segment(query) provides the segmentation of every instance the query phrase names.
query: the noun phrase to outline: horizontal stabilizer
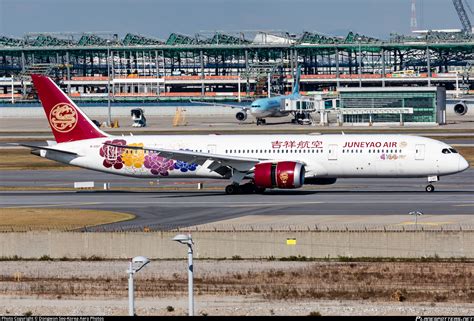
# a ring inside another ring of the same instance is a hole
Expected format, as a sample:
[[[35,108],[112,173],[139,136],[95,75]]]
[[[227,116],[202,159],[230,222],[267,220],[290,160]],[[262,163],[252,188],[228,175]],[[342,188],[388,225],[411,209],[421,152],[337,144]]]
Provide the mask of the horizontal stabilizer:
[[[26,147],[34,149],[40,149],[44,150],[57,152],[71,155],[78,156],[79,156],[78,154],[74,152],[68,151],[52,148],[48,146],[40,146],[25,144],[16,143],[12,143],[9,145],[13,145]]]

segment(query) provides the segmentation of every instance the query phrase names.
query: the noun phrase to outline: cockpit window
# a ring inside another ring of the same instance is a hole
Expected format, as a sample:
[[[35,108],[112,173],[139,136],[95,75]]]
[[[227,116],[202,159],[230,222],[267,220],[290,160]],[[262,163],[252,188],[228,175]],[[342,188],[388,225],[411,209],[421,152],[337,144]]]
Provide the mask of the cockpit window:
[[[451,153],[449,149],[445,148],[443,149],[442,150],[443,155],[444,154],[448,154]]]
[[[455,149],[451,148],[449,150],[453,153],[458,153]]]

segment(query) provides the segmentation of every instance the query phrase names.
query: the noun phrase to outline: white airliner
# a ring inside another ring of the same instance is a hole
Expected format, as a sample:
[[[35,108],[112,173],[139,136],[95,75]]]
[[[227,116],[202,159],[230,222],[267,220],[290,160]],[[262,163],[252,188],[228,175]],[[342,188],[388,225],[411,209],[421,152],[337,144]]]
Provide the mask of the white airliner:
[[[100,130],[59,88],[50,78],[40,75],[31,76],[56,140],[48,146],[23,145],[33,149],[32,153],[59,162],[97,171],[140,178],[205,178],[228,179],[231,183],[225,188],[226,194],[262,192],[271,188],[290,189],[298,188],[306,184],[334,184],[337,178],[349,178],[356,177],[371,178],[428,177],[427,192],[435,191],[432,182],[438,181],[440,176],[461,172],[469,167],[467,161],[450,146],[442,142],[422,137],[401,135],[288,135],[284,134],[270,135],[167,135],[145,136],[112,136]]]

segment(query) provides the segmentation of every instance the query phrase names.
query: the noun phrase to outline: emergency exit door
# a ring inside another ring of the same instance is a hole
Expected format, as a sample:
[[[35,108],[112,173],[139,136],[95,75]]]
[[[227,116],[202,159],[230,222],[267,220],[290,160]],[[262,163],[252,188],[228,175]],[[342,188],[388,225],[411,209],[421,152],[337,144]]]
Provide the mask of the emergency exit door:
[[[330,146],[329,144],[328,156],[328,160],[337,160],[337,155],[338,145],[336,144],[331,144]]]

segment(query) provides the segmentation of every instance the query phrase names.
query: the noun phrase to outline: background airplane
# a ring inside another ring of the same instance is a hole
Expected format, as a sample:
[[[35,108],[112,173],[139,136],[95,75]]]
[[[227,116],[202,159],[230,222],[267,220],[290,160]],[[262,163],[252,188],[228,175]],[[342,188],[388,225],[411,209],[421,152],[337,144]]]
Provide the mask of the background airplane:
[[[205,178],[228,179],[232,183],[225,188],[227,194],[262,192],[271,188],[289,189],[300,188],[305,184],[326,185],[335,183],[338,178],[405,177],[427,177],[429,183],[426,187],[426,192],[434,192],[434,186],[430,183],[438,181],[440,176],[461,172],[469,167],[467,161],[450,146],[442,142],[422,137],[402,135],[290,135],[285,134],[269,135],[162,135],[112,136],[100,130],[50,78],[40,75],[32,75],[33,82],[56,140],[47,146],[20,145],[32,148],[32,153],[62,163],[108,173],[141,178],[171,177],[180,178]],[[245,184],[240,184],[245,180],[249,181]]]
[[[299,90],[301,67],[298,66],[292,93],[288,95],[283,95],[272,97],[256,99],[252,102],[250,106],[242,106],[227,104],[211,103],[207,103],[191,101],[191,102],[216,106],[223,106],[233,108],[238,108],[240,109],[235,116],[238,121],[246,121],[249,112],[251,116],[256,117],[257,125],[265,124],[266,122],[265,118],[282,117],[289,116],[292,112],[288,111],[281,111],[281,102],[285,99],[297,99],[301,97]]]

